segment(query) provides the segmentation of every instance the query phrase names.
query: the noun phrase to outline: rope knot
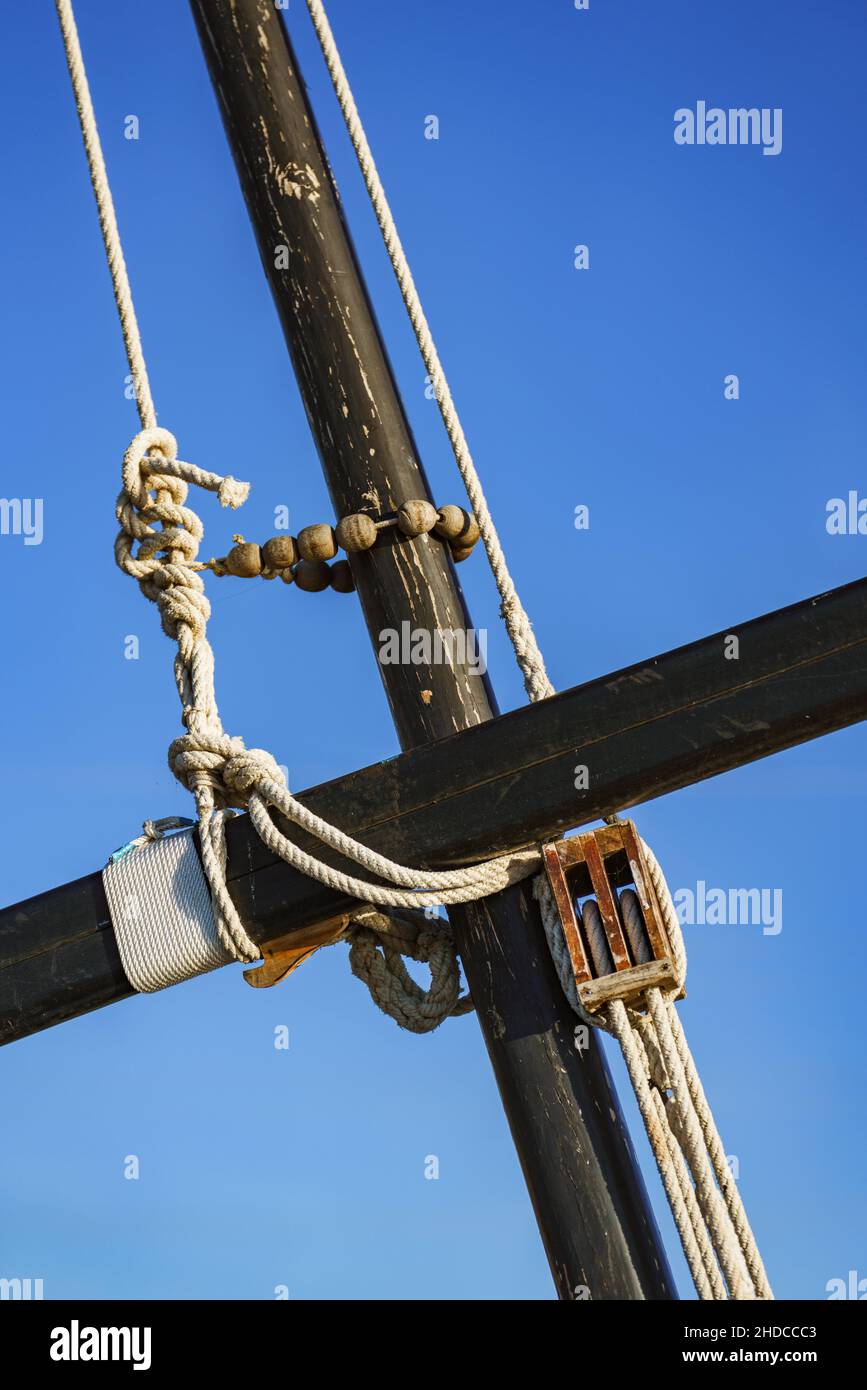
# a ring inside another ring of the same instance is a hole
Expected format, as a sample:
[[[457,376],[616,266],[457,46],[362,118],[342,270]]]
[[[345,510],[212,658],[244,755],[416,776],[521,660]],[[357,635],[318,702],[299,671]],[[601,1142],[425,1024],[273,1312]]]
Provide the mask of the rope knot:
[[[282,787],[286,787],[286,779],[284,773],[271,754],[265,750],[244,748],[226,761],[222,770],[222,778],[225,787],[236,794],[244,802],[260,782],[267,780],[275,781]]]
[[[146,462],[152,450],[159,458],[159,462],[169,463],[177,459],[177,441],[171,432],[160,427],[142,429],[136,434],[125,452],[122,471],[123,489],[138,510],[144,510],[149,506],[150,473],[157,470],[157,459],[150,466]]]
[[[215,802],[224,806],[246,806],[250,796],[264,782],[275,782],[282,788],[286,787],[285,774],[277,762],[266,750],[245,748],[242,738],[228,735],[219,726],[197,727],[172,741],[169,751],[169,766],[182,785],[194,793],[208,787],[214,795]],[[189,715],[192,723],[195,711],[190,710]]]
[[[227,763],[239,753],[244,751],[242,739],[227,735],[220,729],[198,729],[180,736],[173,741],[169,749],[168,759],[171,770],[185,788],[195,793],[198,788],[209,786],[217,793],[218,799],[225,800],[226,784],[224,778],[224,769]]]

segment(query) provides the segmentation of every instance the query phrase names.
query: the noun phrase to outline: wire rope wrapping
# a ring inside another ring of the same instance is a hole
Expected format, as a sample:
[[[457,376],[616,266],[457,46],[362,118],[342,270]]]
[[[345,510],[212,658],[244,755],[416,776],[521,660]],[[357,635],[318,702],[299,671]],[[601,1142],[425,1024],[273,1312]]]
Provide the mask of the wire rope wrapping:
[[[202,870],[191,832],[152,838],[110,862],[103,871],[103,882],[123,968],[132,987],[139,992],[154,992],[222,966],[233,958],[219,939],[211,903],[209,887]]]

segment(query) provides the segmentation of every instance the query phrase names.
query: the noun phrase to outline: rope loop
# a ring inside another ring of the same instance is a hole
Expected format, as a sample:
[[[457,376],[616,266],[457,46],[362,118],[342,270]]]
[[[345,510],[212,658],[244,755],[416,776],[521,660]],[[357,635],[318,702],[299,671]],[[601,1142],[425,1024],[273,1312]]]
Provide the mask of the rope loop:
[[[404,1029],[420,1034],[435,1030],[448,1016],[459,1016],[473,1010],[470,995],[460,996],[460,976],[457,953],[451,932],[446,923],[433,923],[403,915],[364,912],[354,917],[349,956],[352,973],[366,984],[375,1004]],[[404,963],[404,956],[425,964],[430,968],[431,980],[427,990],[411,977]]]
[[[177,440],[171,432],[161,427],[141,429],[134,437],[124,455],[122,470],[123,491],[136,509],[143,510],[149,505],[149,475],[156,470],[157,460],[149,461],[150,450],[161,456],[160,461],[169,462],[177,458]],[[183,501],[186,494],[186,489],[179,500]]]

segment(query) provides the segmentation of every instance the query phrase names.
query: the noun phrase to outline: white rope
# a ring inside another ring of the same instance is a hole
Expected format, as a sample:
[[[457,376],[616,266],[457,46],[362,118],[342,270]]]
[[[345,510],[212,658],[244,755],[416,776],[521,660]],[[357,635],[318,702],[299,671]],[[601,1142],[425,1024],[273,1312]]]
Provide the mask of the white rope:
[[[555,694],[529,619],[517,593],[464,432],[395,223],[324,8],[320,0],[307,0],[307,5],[384,240],[435,394],[460,474],[463,479],[501,599],[501,611],[522,673],[529,698],[534,702]]]
[[[585,1022],[613,1033],[620,1046],[696,1289],[702,1299],[770,1299],[774,1297],[736,1184],[725,1159],[725,1152],[671,996],[653,988],[646,992],[647,1014],[639,1014],[618,1000],[591,1014],[580,1003],[556,905],[545,874],[534,880],[534,893],[539,902],[546,935],[561,983],[574,1009]],[[661,908],[677,977],[671,994],[678,995],[686,977],[686,950],[679,922],[663,872],[649,847],[642,841],[648,869]],[[582,907],[582,923],[597,975],[611,974],[613,968],[597,903],[590,898]],[[637,963],[652,958],[635,893],[628,888],[619,896],[621,919]]]
[[[674,1139],[658,1090],[650,1086],[645,1062],[622,1000],[614,1001],[608,1008],[609,1026],[620,1044],[631,1082],[696,1289],[702,1299],[725,1298],[725,1289],[714,1258],[707,1231],[698,1211],[693,1187],[688,1177],[682,1154]]]
[[[109,183],[72,6],[69,0],[55,0],[93,188],[110,272],[141,423],[144,429],[156,427],[157,419],[144,359],[139,331]]]

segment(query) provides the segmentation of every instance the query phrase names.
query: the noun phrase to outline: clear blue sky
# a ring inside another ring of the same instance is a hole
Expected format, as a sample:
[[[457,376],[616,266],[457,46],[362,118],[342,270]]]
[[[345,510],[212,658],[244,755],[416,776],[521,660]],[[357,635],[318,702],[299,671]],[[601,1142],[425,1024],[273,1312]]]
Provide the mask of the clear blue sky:
[[[440,4],[331,1],[334,26],[503,537],[556,684],[562,688],[864,574],[867,538],[826,534],[827,499],[865,489],[864,10],[855,0],[640,4],[441,0]],[[552,1297],[552,1286],[477,1026],[470,1016],[425,1039],[404,1034],[376,1011],[336,947],[272,993],[249,991],[236,968],[92,1015],[0,1053],[0,1276],[43,1277],[48,1296],[269,1298],[284,1283],[293,1297]],[[3,496],[44,499],[44,543],[0,536],[4,638],[1,901],[9,903],[93,870],[147,818],[190,809],[164,764],[179,724],[169,642],[112,555],[121,455],[137,424],[54,14],[46,0],[4,11],[2,117],[7,213],[2,223]],[[637,817],[673,884],[782,889],[784,929],[772,937],[756,926],[686,927],[691,970],[684,1018],[778,1294],[824,1298],[827,1280],[867,1271],[863,1109],[865,942],[862,900],[867,739],[860,726],[643,807]],[[288,504],[294,528],[331,514],[188,11],[170,0],[78,0],[79,20],[160,414],[190,460],[253,482],[239,529],[264,540],[275,504]],[[397,751],[383,694],[354,599],[229,580],[212,587],[220,705],[227,728],[274,752],[298,790]],[[290,24],[436,495],[460,501],[459,485],[301,0],[290,0]],[[783,108],[783,151],[674,144],[673,112],[697,104]],[[497,623],[494,590],[480,555],[461,570],[477,626],[489,627],[491,671],[504,709],[521,703],[522,687]],[[691,1291],[653,1171],[644,1166],[684,1297]],[[203,500],[207,553],[222,553],[234,523]],[[590,246],[590,270],[573,269],[575,244]],[[723,378],[740,376],[740,400],[724,400]],[[590,530],[575,531],[574,508],[590,505]],[[140,636],[140,660],[124,660],[126,635]],[[140,140],[123,139],[126,115],[140,117]],[[140,1181],[122,1177],[127,1154],[139,1156]],[[441,1179],[424,1180],[426,1155],[439,1156]],[[440,140],[423,139],[427,115],[440,117]],[[289,1026],[289,1051],[272,1047],[277,1024]]]

